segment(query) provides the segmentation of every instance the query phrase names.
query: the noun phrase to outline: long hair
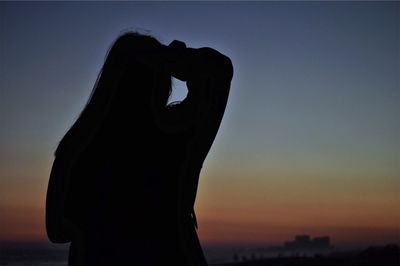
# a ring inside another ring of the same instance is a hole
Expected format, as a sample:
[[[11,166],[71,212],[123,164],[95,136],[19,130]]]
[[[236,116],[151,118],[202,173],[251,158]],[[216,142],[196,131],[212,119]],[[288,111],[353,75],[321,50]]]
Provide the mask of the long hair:
[[[153,104],[153,108],[161,108],[166,107],[171,90],[171,77],[163,71],[162,66],[157,70],[152,69],[135,59],[135,54],[142,51],[146,52],[152,49],[156,49],[163,46],[158,40],[151,36],[141,34],[134,32],[128,32],[118,37],[109,50],[107,54],[105,62],[99,74],[89,99],[86,105],[78,118],[61,140],[55,152],[56,156],[62,154],[64,158],[71,159],[75,157],[86,148],[90,141],[102,125],[106,117],[110,112],[114,105],[119,105],[116,99],[116,95],[124,89],[130,90],[131,99],[126,99],[125,103],[140,108],[148,108],[151,104],[152,98],[158,99],[156,107]],[[157,85],[157,90],[151,88]]]

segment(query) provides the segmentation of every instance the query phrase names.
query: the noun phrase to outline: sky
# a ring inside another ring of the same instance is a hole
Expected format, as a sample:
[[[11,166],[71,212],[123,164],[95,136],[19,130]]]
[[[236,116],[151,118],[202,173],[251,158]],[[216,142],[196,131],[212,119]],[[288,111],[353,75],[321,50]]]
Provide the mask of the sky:
[[[203,166],[196,203],[200,239],[203,244],[258,245],[278,245],[298,234],[329,235],[336,246],[400,243],[400,80],[400,4],[396,2],[73,2],[0,2],[0,166],[0,241],[47,241],[44,226],[44,208],[47,185],[55,148],[62,137],[75,120],[86,103],[111,44],[122,32],[133,31],[151,34],[166,45],[177,38],[191,47],[211,47],[230,57],[235,71],[225,116],[213,146]],[[173,99],[181,99],[185,94],[185,88],[177,82]]]

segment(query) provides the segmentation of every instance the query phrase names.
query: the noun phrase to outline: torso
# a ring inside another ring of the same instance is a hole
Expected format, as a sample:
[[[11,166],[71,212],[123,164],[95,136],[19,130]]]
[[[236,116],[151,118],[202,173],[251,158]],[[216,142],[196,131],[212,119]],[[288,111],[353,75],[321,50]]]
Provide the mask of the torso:
[[[186,144],[191,136],[191,132],[187,131],[171,135],[155,129],[154,123],[139,127],[115,128],[111,131],[100,133],[82,155],[72,173],[71,197],[67,203],[68,216],[79,226],[86,235],[88,251],[86,255],[95,260],[118,259],[125,263],[132,259],[132,250],[136,250],[135,256],[144,256],[143,263],[149,263],[149,251],[156,254],[163,261],[172,256],[171,260],[177,261],[181,259],[182,253],[179,249],[178,238],[178,181],[180,170],[186,156]],[[99,250],[108,249],[103,257],[99,256]],[[92,256],[90,250],[97,254]]]

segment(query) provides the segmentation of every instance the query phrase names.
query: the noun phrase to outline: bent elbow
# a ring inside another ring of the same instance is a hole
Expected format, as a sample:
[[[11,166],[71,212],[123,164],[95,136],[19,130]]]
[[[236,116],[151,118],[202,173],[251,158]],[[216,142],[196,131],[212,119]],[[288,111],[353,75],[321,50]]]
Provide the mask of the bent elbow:
[[[233,64],[231,60],[228,56],[221,54],[220,54],[216,60],[216,65],[215,74],[220,78],[226,82],[230,82],[232,80],[233,76],[234,69],[233,68]]]
[[[70,237],[66,234],[62,232],[65,230],[62,230],[61,226],[55,226],[57,225],[53,222],[50,222],[48,218],[46,216],[46,230],[47,236],[50,242],[55,243],[67,243],[71,241]]]
[[[233,64],[230,58],[224,55],[223,58],[223,66],[225,74],[225,77],[230,80],[232,80],[234,72]]]

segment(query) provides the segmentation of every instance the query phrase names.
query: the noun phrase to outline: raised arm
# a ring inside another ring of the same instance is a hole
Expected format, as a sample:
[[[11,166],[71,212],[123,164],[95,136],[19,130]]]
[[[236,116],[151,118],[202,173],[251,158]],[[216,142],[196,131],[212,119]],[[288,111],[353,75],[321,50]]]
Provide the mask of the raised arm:
[[[63,160],[62,156],[57,156],[54,161],[51,171],[48,187],[46,201],[46,229],[49,240],[54,243],[66,243],[71,241],[73,232],[75,231],[74,225],[70,221],[65,218],[65,201],[67,192],[69,185],[69,177],[66,168],[68,168],[68,164]]]
[[[175,65],[176,76],[186,81],[189,92],[187,97],[181,104],[183,111],[185,108],[191,111],[189,119],[194,130],[194,136],[188,144],[186,151],[186,158],[181,170],[179,178],[180,203],[178,220],[181,228],[180,242],[189,264],[194,265],[201,265],[205,264],[205,259],[201,251],[201,245],[194,231],[197,224],[194,207],[200,173],[204,161],[209,151],[216,136],[224,114],[229,94],[231,80],[233,76],[233,67],[230,59],[217,51],[210,48],[202,48],[198,49],[189,49],[186,64]]]
[[[190,94],[194,94],[193,99],[187,98],[191,101],[196,101],[198,106],[194,119],[195,134],[187,148],[187,155],[184,167],[181,181],[184,213],[192,211],[194,205],[197,189],[199,175],[203,163],[211,147],[220,126],[225,110],[229,94],[231,80],[233,76],[233,67],[230,59],[217,51],[210,48],[201,48],[194,52],[197,53],[192,72],[190,72],[187,83]]]
[[[223,99],[228,97],[230,84],[233,74],[233,67],[230,59],[212,48],[187,48],[183,42],[178,41],[174,41],[168,46],[163,46],[156,50],[143,53],[139,55],[140,60],[151,67],[156,71],[153,101],[153,108],[155,111],[155,117],[161,128],[166,131],[173,133],[194,126],[199,123],[199,115],[205,111],[212,103],[207,103],[207,101],[214,101],[218,99],[217,105],[222,109],[222,116],[227,102],[223,103]],[[156,73],[160,70],[169,75],[186,82],[188,90],[188,95],[183,101],[177,104],[166,106],[166,96],[159,92],[162,85],[158,87],[159,77],[162,76]],[[210,86],[214,87],[211,90]]]

